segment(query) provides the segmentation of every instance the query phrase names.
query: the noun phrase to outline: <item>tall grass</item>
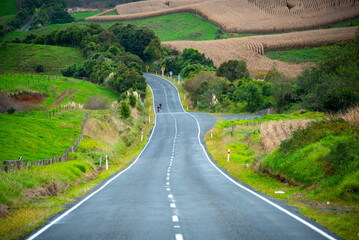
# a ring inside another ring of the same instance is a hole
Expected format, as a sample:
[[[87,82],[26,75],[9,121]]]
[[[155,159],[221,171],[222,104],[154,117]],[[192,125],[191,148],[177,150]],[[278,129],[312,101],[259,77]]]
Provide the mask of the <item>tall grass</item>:
[[[288,204],[298,207],[302,213],[313,220],[318,222],[345,239],[356,239],[359,231],[359,211],[358,207],[359,195],[359,147],[358,138],[359,132],[358,128],[342,120],[322,120],[312,121],[305,130],[296,131],[273,152],[269,154],[266,153],[261,138],[262,131],[258,133],[260,123],[268,123],[272,120],[293,119],[303,117],[298,112],[293,115],[270,115],[254,120],[238,120],[222,122],[218,122],[213,130],[213,139],[208,132],[204,138],[210,154],[220,167],[226,169],[229,174],[259,191],[276,198],[288,201]],[[323,119],[324,115],[316,113],[307,113],[306,117],[311,117]],[[227,149],[231,149],[231,155],[229,163],[227,161]],[[284,194],[274,194],[279,190],[284,191]]]

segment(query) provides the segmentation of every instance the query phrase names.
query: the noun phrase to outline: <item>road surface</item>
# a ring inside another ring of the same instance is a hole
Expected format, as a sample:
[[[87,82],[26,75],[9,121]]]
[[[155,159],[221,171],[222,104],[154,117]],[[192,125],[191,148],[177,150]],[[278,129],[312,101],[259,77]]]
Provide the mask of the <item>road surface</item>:
[[[46,224],[32,233],[28,239],[165,239],[212,239],[216,240],[229,239],[331,239],[338,238],[321,226],[305,218],[284,203],[267,197],[232,179],[215,166],[204,151],[203,142],[203,135],[215,125],[215,119],[207,114],[187,113],[182,109],[175,87],[167,81],[155,75],[145,74],[146,79],[154,94],[154,107],[161,103],[163,108],[156,115],[156,122],[148,143],[139,156],[128,168],[111,178],[87,195],[71,208],[57,215]]]

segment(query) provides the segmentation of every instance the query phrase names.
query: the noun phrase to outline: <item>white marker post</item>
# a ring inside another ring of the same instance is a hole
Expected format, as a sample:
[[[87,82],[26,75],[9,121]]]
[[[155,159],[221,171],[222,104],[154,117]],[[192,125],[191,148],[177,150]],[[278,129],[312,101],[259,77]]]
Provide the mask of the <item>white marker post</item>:
[[[143,130],[141,133],[141,143],[143,140]]]
[[[228,151],[227,162],[229,162],[230,156],[230,149],[228,149]]]
[[[211,139],[213,136],[213,130],[211,130]]]
[[[99,165],[101,168],[102,160],[102,153],[100,156],[100,161]]]
[[[106,155],[106,170],[108,170],[108,155]]]
[[[180,75],[178,75],[178,86],[180,83],[180,79],[181,79]]]

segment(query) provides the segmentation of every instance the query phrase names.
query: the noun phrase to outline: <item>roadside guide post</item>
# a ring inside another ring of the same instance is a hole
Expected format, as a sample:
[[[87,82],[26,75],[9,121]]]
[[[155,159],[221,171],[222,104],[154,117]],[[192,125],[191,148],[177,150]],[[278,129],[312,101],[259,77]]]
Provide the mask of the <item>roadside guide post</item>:
[[[143,140],[143,130],[141,133],[141,143]]]
[[[100,156],[100,161],[99,165],[101,168],[102,160],[102,153]]]
[[[213,130],[211,130],[211,139],[213,136]]]
[[[106,170],[108,170],[108,155],[106,155]]]
[[[229,162],[230,156],[230,149],[228,149],[228,151],[227,162]]]
[[[162,67],[161,71],[162,69],[162,76],[164,76],[165,67]]]
[[[178,86],[180,83],[181,77],[182,76],[178,75]]]
[[[147,66],[146,64],[146,70],[148,73],[149,68],[148,64]]]
[[[171,70],[169,73],[171,80],[172,78],[173,72]]]

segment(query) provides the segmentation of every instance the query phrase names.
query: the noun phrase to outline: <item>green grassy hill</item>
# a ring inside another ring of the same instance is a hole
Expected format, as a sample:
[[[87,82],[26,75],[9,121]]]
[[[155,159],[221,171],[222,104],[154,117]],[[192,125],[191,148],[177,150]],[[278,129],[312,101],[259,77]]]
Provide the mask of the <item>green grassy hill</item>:
[[[167,15],[148,19],[144,19],[125,21],[120,21],[123,23],[131,23],[141,27],[145,26],[151,28],[159,38],[163,41],[186,40],[211,40],[215,39],[215,33],[218,28],[216,25],[210,23],[198,15],[191,13],[179,13],[175,14]],[[89,22],[75,22],[77,23],[61,24],[56,24],[45,26],[41,28],[25,32],[15,31],[4,36],[1,40],[2,42],[11,41],[17,38],[23,39],[28,35],[32,33],[37,34],[44,34],[56,29],[64,29],[70,25],[80,25],[89,24]],[[76,19],[82,19],[97,14],[97,11],[77,13],[75,15]],[[101,22],[100,25],[104,27],[109,27],[117,22]],[[230,37],[248,36],[249,35],[230,34],[226,34]]]
[[[0,47],[0,72],[27,73],[36,73],[36,66],[41,64],[44,68],[44,74],[61,74],[61,70],[67,67],[68,65],[77,64],[79,65],[84,63],[86,59],[79,50],[73,48],[43,45],[23,44],[2,44]]]
[[[13,114],[0,114],[0,144],[2,147],[0,151],[0,160],[13,160],[23,156],[24,161],[34,161],[55,156],[59,156],[76,141],[81,132],[82,121],[87,111],[83,110],[77,110],[75,111],[63,111],[56,113],[55,117],[48,119],[44,111],[21,112],[17,112]],[[37,108],[45,109],[56,101],[60,96],[66,92],[70,94],[64,96],[53,108],[58,109],[60,105],[72,102],[83,105],[85,101],[92,96],[98,96],[105,99],[110,103],[117,100],[119,95],[111,91],[105,87],[74,79],[60,78],[57,80],[52,76],[48,76],[24,74],[6,74],[0,76],[0,85],[4,90],[4,83],[14,81],[14,87],[9,84],[10,89],[6,90],[11,93],[22,92],[40,93],[48,95],[42,103],[37,105]],[[52,108],[49,109],[51,113]]]
[[[0,3],[0,17],[1,17],[9,15],[15,15],[16,13],[16,0],[1,0]]]

